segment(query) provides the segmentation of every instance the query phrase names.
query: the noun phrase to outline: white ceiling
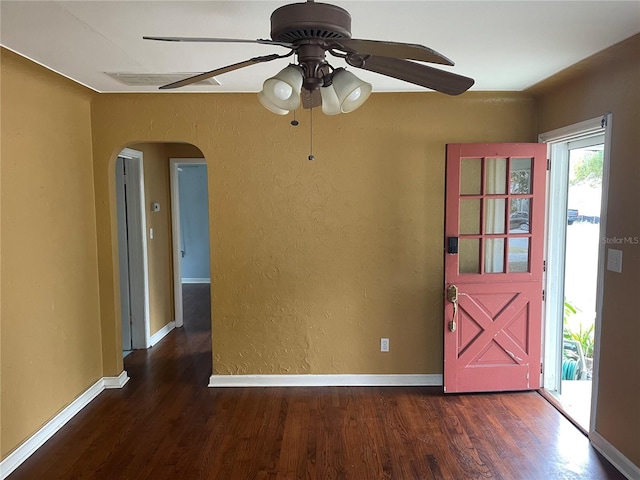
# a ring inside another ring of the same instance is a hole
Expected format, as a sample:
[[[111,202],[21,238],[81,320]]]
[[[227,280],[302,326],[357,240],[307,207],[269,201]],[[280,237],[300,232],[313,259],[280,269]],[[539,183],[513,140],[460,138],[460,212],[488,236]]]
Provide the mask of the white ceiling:
[[[12,1],[0,0],[0,40],[2,45],[99,92],[156,91],[157,87],[128,87],[107,76],[104,72],[145,73],[199,73],[269,53],[286,53],[287,49],[257,44],[211,44],[154,42],[142,40],[143,35],[164,36],[225,37],[247,39],[270,38],[270,12],[290,1],[83,1]],[[442,68],[476,79],[473,90],[522,90],[591,55],[640,32],[640,1],[514,1],[400,1],[328,0],[350,11],[353,37],[424,44],[454,60],[457,66]],[[182,89],[186,91],[257,92],[265,79],[286,66],[289,58],[246,68],[217,77],[221,85],[193,86]],[[361,70],[351,69],[360,77],[372,83],[375,91],[418,91],[423,89],[404,82]],[[334,67],[345,66],[342,60],[328,57]]]

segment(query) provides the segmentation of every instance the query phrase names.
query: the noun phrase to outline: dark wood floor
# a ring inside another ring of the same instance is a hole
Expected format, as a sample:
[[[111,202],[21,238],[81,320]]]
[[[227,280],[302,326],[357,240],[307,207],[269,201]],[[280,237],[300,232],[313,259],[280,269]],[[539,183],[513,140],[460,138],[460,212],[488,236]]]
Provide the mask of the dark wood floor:
[[[124,360],[131,379],[122,390],[106,390],[11,475],[9,479],[217,479],[226,480],[265,479],[498,479],[624,479],[619,473],[590,446],[587,439],[536,392],[444,396],[439,388],[254,388],[212,389],[206,387],[211,370],[211,354],[208,286],[187,286],[185,293],[185,324],[148,351],[135,351]]]

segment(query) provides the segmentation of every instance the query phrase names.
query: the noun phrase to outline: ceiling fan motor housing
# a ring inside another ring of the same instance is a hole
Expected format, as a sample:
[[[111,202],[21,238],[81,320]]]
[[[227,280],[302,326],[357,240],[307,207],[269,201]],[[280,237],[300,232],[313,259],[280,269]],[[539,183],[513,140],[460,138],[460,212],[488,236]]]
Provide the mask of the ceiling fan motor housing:
[[[303,88],[311,92],[324,85],[326,75],[322,68],[326,65],[325,53],[331,40],[351,38],[351,16],[346,10],[334,5],[309,1],[302,3],[286,5],[275,10],[271,16],[271,40],[294,43],[299,63],[304,73]]]
[[[295,43],[300,40],[317,39],[323,39],[327,40],[343,38],[351,38],[351,16],[346,10],[331,4],[318,3],[310,2],[286,5],[275,10],[271,16],[271,40]]]

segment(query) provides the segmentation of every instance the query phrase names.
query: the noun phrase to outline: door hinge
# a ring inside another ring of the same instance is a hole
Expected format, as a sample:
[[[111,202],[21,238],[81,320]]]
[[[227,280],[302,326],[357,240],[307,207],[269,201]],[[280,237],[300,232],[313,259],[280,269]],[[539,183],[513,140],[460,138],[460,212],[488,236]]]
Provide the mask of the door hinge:
[[[546,260],[544,260],[543,263],[543,272],[546,272]]]
[[[542,290],[542,300],[545,301],[545,290]]]
[[[540,366],[540,372],[542,375],[543,371],[543,365],[541,361]]]
[[[547,171],[549,171],[551,167],[551,162],[550,158],[548,159],[547,160]]]

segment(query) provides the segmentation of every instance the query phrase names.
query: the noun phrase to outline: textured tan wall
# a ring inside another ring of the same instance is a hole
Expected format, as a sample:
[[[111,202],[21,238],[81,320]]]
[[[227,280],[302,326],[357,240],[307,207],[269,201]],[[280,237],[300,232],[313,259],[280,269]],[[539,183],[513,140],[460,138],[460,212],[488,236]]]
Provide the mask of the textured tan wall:
[[[211,224],[213,363],[214,373],[442,373],[442,321],[444,164],[446,142],[527,142],[535,139],[535,117],[531,98],[520,94],[472,93],[453,98],[438,94],[375,94],[356,113],[328,118],[317,111],[314,120],[314,162],[308,162],[309,135],[307,113],[302,114],[300,127],[290,127],[288,118],[276,116],[262,108],[253,94],[206,95],[202,94],[102,94],[93,103],[92,116],[100,266],[105,372],[119,372],[118,359],[108,351],[116,349],[117,313],[113,277],[115,229],[115,196],[111,172],[117,151],[134,142],[189,142],[201,149],[208,162]],[[391,338],[391,353],[379,353],[379,337]]]
[[[534,88],[531,92],[538,96],[538,131],[544,132],[599,116],[609,112],[613,113],[609,191],[605,238],[640,237],[640,215],[637,210],[640,203],[640,34],[615,46]],[[640,416],[637,409],[640,404],[640,352],[638,345],[640,335],[640,243],[620,243],[612,247],[623,251],[623,274],[605,271],[600,350],[600,364],[596,430],[636,465],[640,465]]]
[[[198,148],[193,145],[184,143],[165,143],[165,151],[167,158],[171,159],[172,158],[203,158],[203,154]]]
[[[2,205],[1,228],[1,361],[0,434],[2,458],[102,376],[102,369],[97,267],[96,236],[90,121],[91,92],[3,49],[1,53],[1,199]]]

